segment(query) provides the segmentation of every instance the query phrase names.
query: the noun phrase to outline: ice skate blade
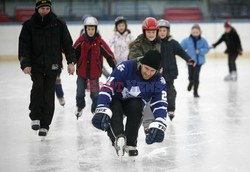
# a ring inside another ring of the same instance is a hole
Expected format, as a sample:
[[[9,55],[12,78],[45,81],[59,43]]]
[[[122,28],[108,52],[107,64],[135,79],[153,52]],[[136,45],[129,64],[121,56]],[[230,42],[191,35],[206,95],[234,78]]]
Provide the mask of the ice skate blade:
[[[47,136],[40,136],[41,142],[44,142],[46,137]]]

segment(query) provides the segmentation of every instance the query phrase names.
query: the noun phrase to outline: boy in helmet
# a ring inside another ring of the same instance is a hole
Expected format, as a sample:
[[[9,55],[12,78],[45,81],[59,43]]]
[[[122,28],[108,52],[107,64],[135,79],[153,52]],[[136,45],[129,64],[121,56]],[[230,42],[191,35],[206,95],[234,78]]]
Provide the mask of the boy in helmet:
[[[171,121],[174,118],[175,106],[176,95],[177,93],[174,86],[174,80],[177,78],[178,74],[178,70],[176,60],[176,55],[180,56],[183,59],[188,62],[189,65],[194,65],[194,61],[192,59],[184,50],[179,43],[175,40],[174,40],[170,34],[170,23],[166,20],[162,19],[158,21],[159,32],[158,34],[161,40],[162,40],[161,45],[161,51],[162,59],[161,63],[162,67],[162,74],[166,81],[168,87],[167,91],[168,109],[168,115]]]
[[[146,136],[146,144],[152,144],[158,142],[162,142],[164,138],[164,133],[166,129],[166,114],[167,110],[166,91],[166,86],[164,78],[159,73],[161,58],[160,53],[156,50],[150,50],[140,59],[124,61],[116,67],[100,91],[98,99],[98,105],[96,109],[95,114],[92,120],[92,124],[97,128],[101,130],[107,131],[109,137],[119,156],[123,156],[126,151],[129,156],[137,156],[138,152],[136,147],[137,143],[138,131],[141,125],[142,111],[146,104],[151,101],[150,106],[154,115],[154,120],[149,127],[149,130]],[[127,116],[126,125],[123,124],[123,115]]]
[[[76,61],[74,49],[72,47],[73,42],[65,22],[59,19],[53,12],[51,8],[52,4],[51,0],[37,0],[36,5],[35,12],[30,19],[24,22],[19,38],[19,54],[18,52],[21,68],[24,73],[30,75],[31,79],[33,83],[31,92],[29,109],[30,109],[31,126],[33,130],[39,130],[38,135],[41,136],[46,136],[53,118],[54,110],[55,88],[56,78],[61,71],[62,65],[62,49],[65,54],[67,61],[69,74],[74,74],[74,65]]]
[[[115,19],[115,25],[114,34],[112,38],[109,43],[110,48],[111,47],[114,46],[114,53],[118,64],[126,60],[127,60],[128,53],[129,51],[128,46],[132,41],[133,37],[132,39],[131,31],[127,28],[127,19],[122,16],[120,16]]]
[[[95,111],[97,100],[99,89],[99,78],[102,74],[103,62],[103,56],[105,57],[110,67],[115,68],[116,62],[113,53],[97,31],[98,23],[97,19],[94,17],[87,17],[84,22],[85,33],[78,38],[73,47],[76,49],[76,58],[78,59],[77,64],[77,76],[78,74],[77,82],[77,86],[76,103],[77,109],[75,113],[77,119],[82,115],[82,111],[86,104],[85,101],[85,90],[89,84],[90,90],[90,96],[92,100],[91,112],[93,113]]]
[[[128,59],[135,59],[135,58],[143,56],[147,51],[152,50],[156,50],[160,52],[160,40],[157,35],[158,33],[157,21],[156,19],[152,17],[148,17],[143,21],[142,28],[143,33],[136,38],[129,46],[129,50]]]

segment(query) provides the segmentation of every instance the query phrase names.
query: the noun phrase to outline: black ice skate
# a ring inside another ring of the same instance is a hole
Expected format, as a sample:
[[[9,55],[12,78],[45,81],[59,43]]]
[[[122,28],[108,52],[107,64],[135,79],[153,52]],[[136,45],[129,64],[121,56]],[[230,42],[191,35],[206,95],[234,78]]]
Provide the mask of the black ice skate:
[[[168,115],[171,121],[172,121],[175,116],[174,112],[170,111],[169,113],[168,111]]]
[[[60,97],[62,98],[58,98],[59,104],[64,107],[65,103],[65,101],[64,97]]]
[[[136,147],[132,146],[126,146],[125,148],[125,152],[129,155],[127,156],[133,157],[138,156],[138,149],[137,151]]]
[[[31,123],[31,128],[34,130],[39,130],[40,128],[40,120],[32,120]]]
[[[126,144],[127,142],[126,136],[122,134],[121,134],[115,138],[115,141],[114,146],[117,154],[120,159],[124,156]]]
[[[43,141],[47,135],[48,131],[48,130],[44,128],[40,128],[42,129],[39,129],[38,136],[42,137],[41,138],[41,141]]]
[[[82,108],[77,108],[77,110],[76,110],[75,114],[77,118],[77,121],[78,119],[82,114]]]

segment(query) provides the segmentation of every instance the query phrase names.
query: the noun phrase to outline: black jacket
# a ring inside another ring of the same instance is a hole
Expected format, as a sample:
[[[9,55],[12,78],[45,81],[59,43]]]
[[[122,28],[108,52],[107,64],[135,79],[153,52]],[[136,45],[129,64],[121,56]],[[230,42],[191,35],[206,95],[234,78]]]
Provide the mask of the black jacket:
[[[166,81],[170,81],[176,79],[178,75],[178,70],[177,66],[176,59],[175,55],[177,55],[184,59],[186,61],[190,60],[191,58],[184,50],[178,42],[170,37],[169,37],[165,39],[162,39],[161,46],[161,53],[162,57],[161,60],[162,60],[161,64],[163,68],[163,77],[164,77]]]
[[[240,53],[242,50],[241,42],[239,37],[235,29],[233,27],[232,30],[228,33],[224,33],[219,40],[215,43],[213,45],[214,48],[218,45],[224,41],[226,43],[227,49],[226,48],[225,53],[227,53],[232,54],[230,53],[236,54]]]
[[[19,53],[18,57],[21,65],[21,69],[24,69],[26,67],[32,67],[32,70],[41,71],[39,72],[49,73],[60,72],[62,67],[62,52],[65,53],[66,58],[68,63],[76,63],[75,54],[74,50],[72,46],[73,42],[67,27],[65,23],[59,19],[57,17],[53,12],[51,12],[42,18],[36,11],[31,18],[24,23],[19,37]]]

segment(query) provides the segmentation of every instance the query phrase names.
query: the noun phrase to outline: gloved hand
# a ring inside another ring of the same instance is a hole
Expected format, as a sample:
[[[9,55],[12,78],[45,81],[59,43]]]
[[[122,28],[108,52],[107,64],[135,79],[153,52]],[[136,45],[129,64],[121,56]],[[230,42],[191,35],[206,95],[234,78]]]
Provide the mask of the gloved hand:
[[[146,142],[147,144],[151,144],[157,142],[162,142],[164,139],[164,133],[167,127],[166,122],[166,120],[162,118],[157,118],[149,125],[149,129],[148,132],[146,136]]]
[[[108,107],[102,106],[101,107],[97,107],[95,111],[95,113],[92,119],[92,124],[98,129],[105,131],[109,128],[110,122],[112,116],[112,112]]]
[[[193,59],[189,59],[187,63],[188,63],[188,65],[195,67],[195,65],[196,65],[194,60]]]

